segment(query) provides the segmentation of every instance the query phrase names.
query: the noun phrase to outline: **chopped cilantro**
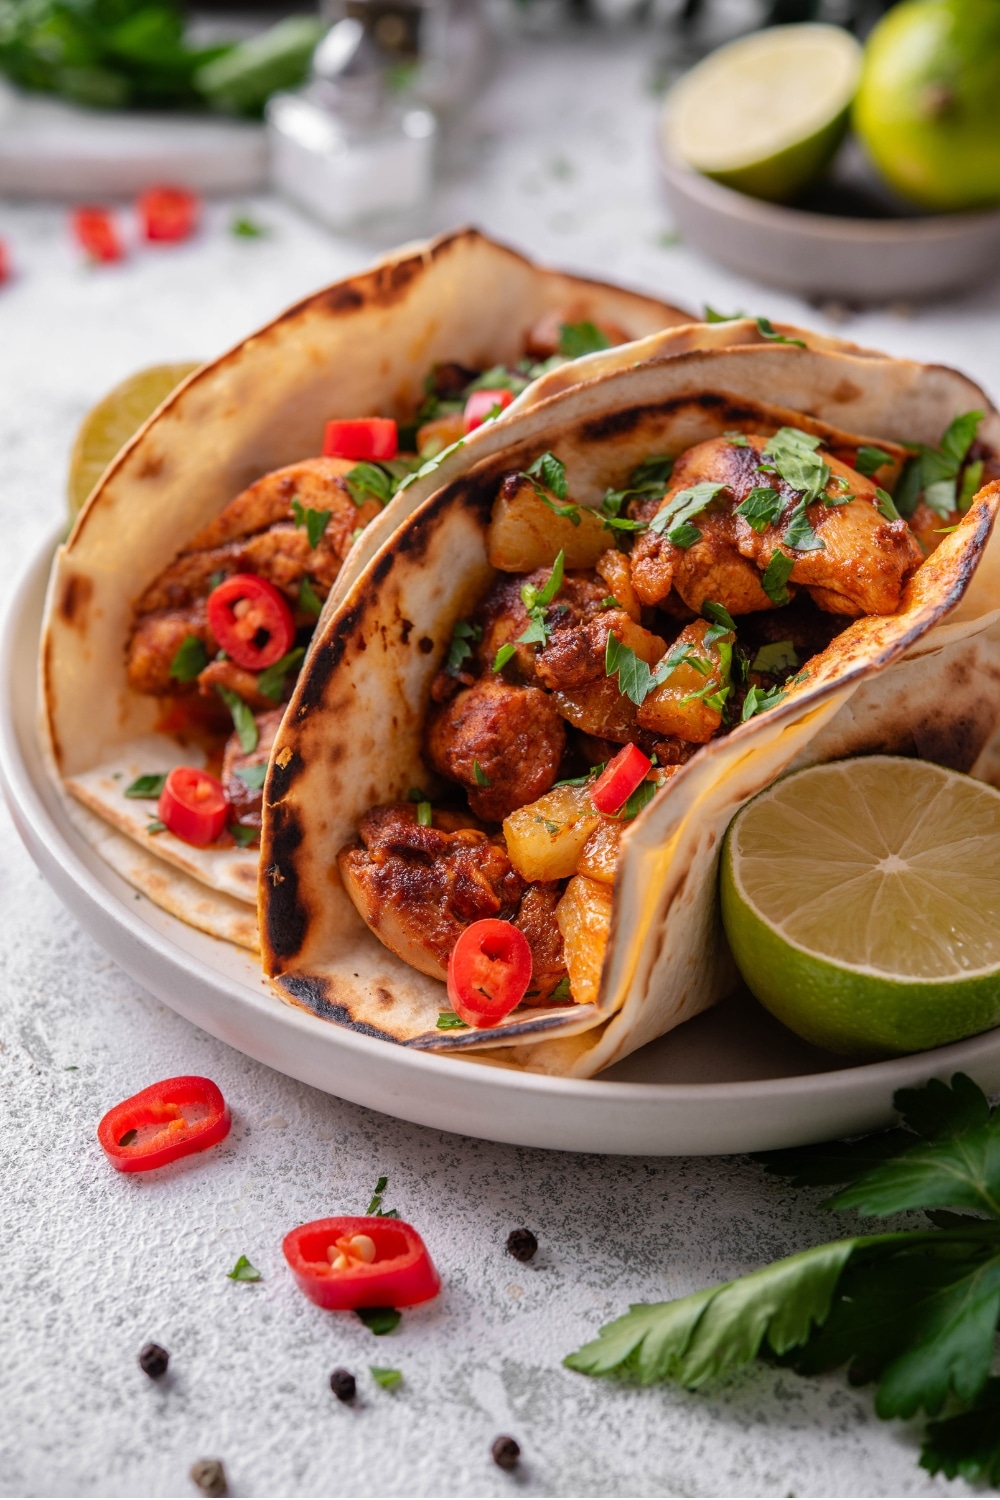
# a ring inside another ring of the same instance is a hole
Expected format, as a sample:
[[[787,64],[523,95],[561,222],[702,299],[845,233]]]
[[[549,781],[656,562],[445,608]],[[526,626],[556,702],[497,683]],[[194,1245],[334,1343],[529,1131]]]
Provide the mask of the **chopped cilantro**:
[[[867,477],[871,476],[882,466],[893,461],[890,455],[877,447],[869,445],[860,445],[856,452],[855,462],[853,466],[857,472]]]
[[[679,523],[672,527],[668,534],[668,540],[675,546],[683,550],[687,550],[702,538],[702,533],[700,529],[689,522],[685,521]]]
[[[258,675],[257,686],[260,693],[276,702],[280,701],[286,676],[298,668],[305,655],[304,647],[295,647]]]
[[[565,466],[551,451],[545,451],[524,472],[524,476],[530,480],[537,492],[541,493],[542,487],[546,488],[560,500],[565,502],[568,492]]]
[[[559,982],[549,997],[549,1003],[562,1003],[571,1000],[572,997],[569,976],[565,975]]]
[[[671,457],[660,455],[652,455],[641,461],[630,475],[628,493],[653,493],[664,488],[671,477],[674,461]]]
[[[782,688],[776,688],[770,691],[766,691],[754,685],[749,688],[744,701],[742,712],[742,721],[745,722],[756,715],[778,705],[786,695],[786,690]]]
[[[453,1011],[446,1010],[440,1013],[435,1027],[440,1030],[468,1029],[467,1024]]]
[[[428,827],[432,827],[432,805],[429,800],[420,800],[417,805],[417,821],[419,826]]]
[[[814,530],[807,517],[807,502],[804,498],[792,510],[782,538],[785,545],[798,551],[806,551],[825,550],[825,545]]]
[[[464,664],[473,654],[470,642],[478,643],[482,638],[482,628],[477,624],[472,624],[461,619],[454,624],[445,670],[450,675],[458,675]]]
[[[978,460],[967,465],[962,476],[962,481],[958,496],[957,509],[961,514],[967,512],[981,484],[984,466],[983,460]]]
[[[399,1218],[398,1211],[394,1209],[387,1211],[382,1208],[383,1195],[388,1183],[388,1176],[382,1175],[377,1179],[372,1198],[366,1211],[367,1216]]]
[[[235,775],[253,790],[259,790],[263,788],[267,772],[267,763],[265,761],[237,768]]]
[[[492,786],[492,783],[481,766],[478,759],[473,758],[473,772],[476,784],[480,787],[487,788]]]
[[[903,517],[913,515],[922,490],[925,502],[942,519],[947,519],[950,512],[958,508],[957,479],[984,414],[978,411],[971,411],[955,418],[944,433],[938,448],[918,445],[915,457],[908,463],[894,497],[897,508]]]
[[[246,215],[238,215],[230,221],[229,231],[232,236],[239,238],[250,238],[254,239],[270,237],[272,231],[270,227],[261,224]]]
[[[741,311],[736,312],[732,314],[724,314],[717,311],[708,304],[705,304],[704,315],[704,321],[709,324],[714,324],[745,319],[747,315]]]
[[[701,613],[704,618],[711,622],[710,627],[703,637],[703,644],[709,646],[721,639],[727,634],[736,632],[737,628],[736,624],[729,612],[720,604],[705,599],[702,604]]]
[[[562,586],[564,575],[564,551],[560,549],[546,583],[541,590],[530,584],[521,585],[521,598],[530,619],[529,625],[517,639],[520,643],[546,645],[548,637],[548,628],[545,621],[544,610],[552,601]],[[497,660],[506,648],[502,647],[497,655]],[[498,670],[495,660],[494,670]]]
[[[815,452],[821,446],[821,439],[793,427],[782,427],[766,444],[762,456],[771,462],[780,476],[795,490],[804,496],[808,503],[818,499],[829,483],[831,472],[829,465]]]
[[[505,666],[508,661],[516,655],[516,646],[511,643],[506,643],[499,648],[495,656],[492,668],[493,672],[497,673]]]
[[[758,673],[777,675],[795,670],[800,663],[794,644],[790,639],[778,642],[766,644],[759,649],[753,659],[751,670]]]
[[[209,591],[213,591],[221,585],[225,580],[227,575],[224,570],[219,569],[212,572],[209,577],[208,582]]]
[[[292,498],[291,507],[296,527],[305,527],[310,549],[315,549],[323,536],[332,511],[328,510],[320,510],[310,507],[304,507],[296,496]]]
[[[650,523],[649,529],[658,535],[666,533],[669,541],[680,548],[687,549],[702,536],[702,532],[690,523],[692,518],[703,511],[727,486],[710,482],[702,482],[692,487],[679,491],[659,510]]]
[[[691,661],[694,655],[689,645],[676,646],[658,666],[655,672],[629,647],[619,642],[614,633],[609,631],[606,645],[605,668],[607,677],[617,677],[619,692],[639,707],[652,690],[662,684],[681,663]]]
[[[608,595],[602,599],[599,606],[601,609],[614,608],[620,609],[622,607],[619,601],[612,595]]]
[[[768,319],[764,317],[756,317],[756,322],[759,333],[768,341],[778,344],[795,346],[803,349],[807,348],[806,343],[799,339],[787,337],[778,333]]]
[[[261,829],[240,823],[230,824],[228,830],[234,841],[241,848],[247,847],[259,838],[261,833]]]
[[[882,516],[891,521],[900,519],[900,514],[895,505],[892,496],[884,489],[876,486],[876,507]]]
[[[427,793],[419,787],[414,786],[409,788],[407,795],[407,799],[412,802],[419,802],[429,800]]]
[[[256,1282],[261,1280],[261,1273],[253,1266],[245,1255],[241,1255],[233,1268],[227,1275],[227,1279],[243,1282]]]
[[[623,820],[628,821],[633,819],[651,802],[659,788],[657,782],[647,779],[640,783],[627,799],[621,814]]]
[[[577,787],[586,785],[595,779],[605,768],[606,763],[601,763],[595,766],[592,766],[587,774],[579,777],[563,779],[554,783],[554,787],[564,786]]]
[[[389,1390],[396,1388],[402,1383],[403,1377],[401,1371],[392,1368],[370,1366],[370,1372],[377,1385],[384,1389]]]
[[[167,773],[140,775],[125,789],[124,794],[127,798],[142,799],[157,799],[163,790],[167,777]]]
[[[560,331],[558,353],[567,359],[574,359],[610,348],[612,343],[593,322],[585,321],[580,323],[562,324]]]
[[[786,586],[795,565],[795,560],[777,549],[772,554],[761,580],[762,589],[778,608],[790,603],[790,595]]]
[[[258,728],[252,711],[243,699],[233,690],[218,683],[216,689],[230,711],[243,754],[252,754],[257,747],[259,736]]]
[[[346,476],[346,482],[355,505],[360,507],[371,497],[384,506],[391,499],[396,486],[393,476],[378,464],[365,461],[358,463]]]
[[[317,618],[322,610],[323,602],[317,594],[309,575],[303,575],[298,594],[297,605],[301,612],[313,618]]]
[[[166,831],[166,824],[158,819],[152,819],[146,826],[145,831],[149,834],[157,834]]]
[[[188,635],[184,639],[174,655],[169,668],[169,677],[181,682],[189,682],[195,680],[208,664],[208,654],[203,641],[198,636]]]
[[[401,1321],[402,1316],[400,1312],[391,1308],[360,1308],[355,1310],[359,1319],[377,1336],[382,1336],[392,1333]]]
[[[739,448],[746,448],[750,446],[748,437],[744,433],[734,430],[725,430],[723,435],[730,445]]]
[[[782,514],[787,502],[780,492],[767,486],[755,486],[735,509],[735,514],[742,516],[756,533],[760,534],[776,523]]]

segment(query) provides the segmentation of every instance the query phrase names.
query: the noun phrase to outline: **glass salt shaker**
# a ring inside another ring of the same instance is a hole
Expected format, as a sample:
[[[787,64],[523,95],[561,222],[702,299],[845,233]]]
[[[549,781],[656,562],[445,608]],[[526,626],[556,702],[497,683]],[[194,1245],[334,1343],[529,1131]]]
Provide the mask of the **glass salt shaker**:
[[[386,56],[359,17],[348,15],[333,25],[314,54],[311,79],[300,92],[273,95],[266,111],[273,183],[279,191],[334,230],[414,228],[432,185],[437,126],[433,113],[402,99],[392,91]]]

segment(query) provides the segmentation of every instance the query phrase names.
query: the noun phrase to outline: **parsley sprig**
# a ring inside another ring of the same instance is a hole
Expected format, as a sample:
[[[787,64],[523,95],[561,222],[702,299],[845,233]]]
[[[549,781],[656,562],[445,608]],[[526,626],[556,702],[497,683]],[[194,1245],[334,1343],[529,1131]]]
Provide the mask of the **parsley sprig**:
[[[564,553],[561,549],[555,560],[547,582],[540,590],[528,583],[521,586],[521,598],[529,617],[529,624],[517,639],[517,643],[547,645],[549,629],[545,614],[546,610],[561,589],[564,577]],[[492,670],[497,673],[516,653],[516,643],[505,643],[496,653]]]
[[[957,1073],[949,1086],[938,1081],[894,1095],[902,1127],[858,1142],[815,1146],[758,1157],[770,1173],[790,1179],[794,1187],[840,1187],[822,1206],[875,1217],[923,1209],[932,1227],[857,1235],[794,1254],[737,1279],[673,1301],[634,1306],[564,1363],[591,1376],[627,1371],[644,1383],[670,1379],[695,1389],[760,1357],[775,1359],[806,1375],[846,1364],[853,1384],[876,1382],[875,1408],[880,1418],[938,1416],[948,1401],[952,1414],[929,1424],[920,1462],[929,1472],[1000,1484],[1000,1378],[989,1379],[1000,1307],[1000,1108],[992,1110],[976,1083]]]
[[[907,464],[893,497],[900,515],[908,519],[916,508],[921,496],[933,512],[944,520],[952,511],[967,511],[981,480],[983,467],[981,460],[966,465],[959,490],[958,478],[985,414],[979,411],[971,411],[955,417],[944,434],[938,448],[916,444],[913,458]]]
[[[530,482],[539,498],[556,514],[568,520],[577,527],[581,524],[580,507],[574,503],[558,504],[567,500],[568,488],[565,466],[552,452],[546,450],[520,475]],[[556,495],[556,501],[552,500],[551,495]]]
[[[702,482],[692,487],[678,491],[657,513],[649,523],[649,530],[655,534],[665,535],[673,545],[686,550],[702,537],[701,529],[691,524],[692,518],[705,510],[727,486],[710,482]]]

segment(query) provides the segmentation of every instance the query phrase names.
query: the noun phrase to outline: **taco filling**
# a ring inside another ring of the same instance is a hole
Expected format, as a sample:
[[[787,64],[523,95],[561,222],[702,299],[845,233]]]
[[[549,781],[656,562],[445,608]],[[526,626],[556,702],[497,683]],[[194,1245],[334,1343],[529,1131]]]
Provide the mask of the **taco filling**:
[[[623,830],[702,746],[774,707],[810,676],[811,663],[854,619],[898,613],[909,580],[970,502],[979,477],[973,455],[977,413],[954,422],[941,446],[961,444],[948,498],[932,512],[909,476],[923,459],[904,448],[785,426],[776,431],[734,430],[690,447],[673,460],[651,454],[595,511],[573,501],[559,456],[549,452],[499,482],[486,543],[495,581],[475,608],[455,624],[446,660],[432,682],[423,743],[424,763],[437,777],[438,795],[413,787],[409,800],[371,807],[337,858],[344,886],[365,923],[385,946],[422,973],[447,981],[451,1005],[438,1026],[493,1025],[514,1008],[595,1003],[612,919],[612,892]],[[511,924],[526,939],[531,965],[520,963],[496,938],[496,922]]]
[[[131,797],[158,796],[160,820],[187,843],[252,845],[259,837],[263,786],[270,749],[324,603],[355,540],[413,472],[501,411],[538,375],[572,357],[627,341],[618,327],[565,321],[569,314],[550,313],[527,332],[523,357],[515,364],[476,371],[454,363],[437,364],[425,378],[423,402],[408,425],[377,417],[328,423],[323,457],[306,459],[266,475],[235,498],[187,546],[136,600],[125,657],[128,687],[163,701],[157,729],[205,750],[208,764],[194,797],[224,799],[228,815],[219,823],[176,814],[177,797],[191,812],[192,789],[172,785],[164,800],[164,776],[141,775],[128,790]]]

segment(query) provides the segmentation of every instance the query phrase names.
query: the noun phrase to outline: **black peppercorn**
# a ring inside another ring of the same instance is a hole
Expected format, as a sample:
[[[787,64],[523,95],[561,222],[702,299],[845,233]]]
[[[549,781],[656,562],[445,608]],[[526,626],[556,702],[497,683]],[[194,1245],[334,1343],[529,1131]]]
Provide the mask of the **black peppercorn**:
[[[228,1482],[222,1462],[217,1459],[202,1459],[193,1464],[190,1473],[191,1480],[202,1493],[213,1500],[217,1500],[228,1495]]]
[[[140,1367],[147,1376],[152,1379],[158,1379],[166,1373],[170,1357],[168,1352],[156,1343],[150,1342],[142,1347],[137,1358]]]
[[[354,1375],[346,1369],[339,1367],[332,1371],[330,1378],[330,1388],[339,1401],[349,1403],[355,1399],[356,1393],[356,1381]]]
[[[506,1249],[514,1258],[521,1262],[529,1262],[538,1249],[538,1241],[533,1232],[523,1227],[512,1231],[507,1238]]]
[[[503,1470],[510,1471],[514,1469],[518,1463],[521,1449],[515,1439],[507,1435],[501,1435],[495,1439],[490,1450],[494,1463]]]

